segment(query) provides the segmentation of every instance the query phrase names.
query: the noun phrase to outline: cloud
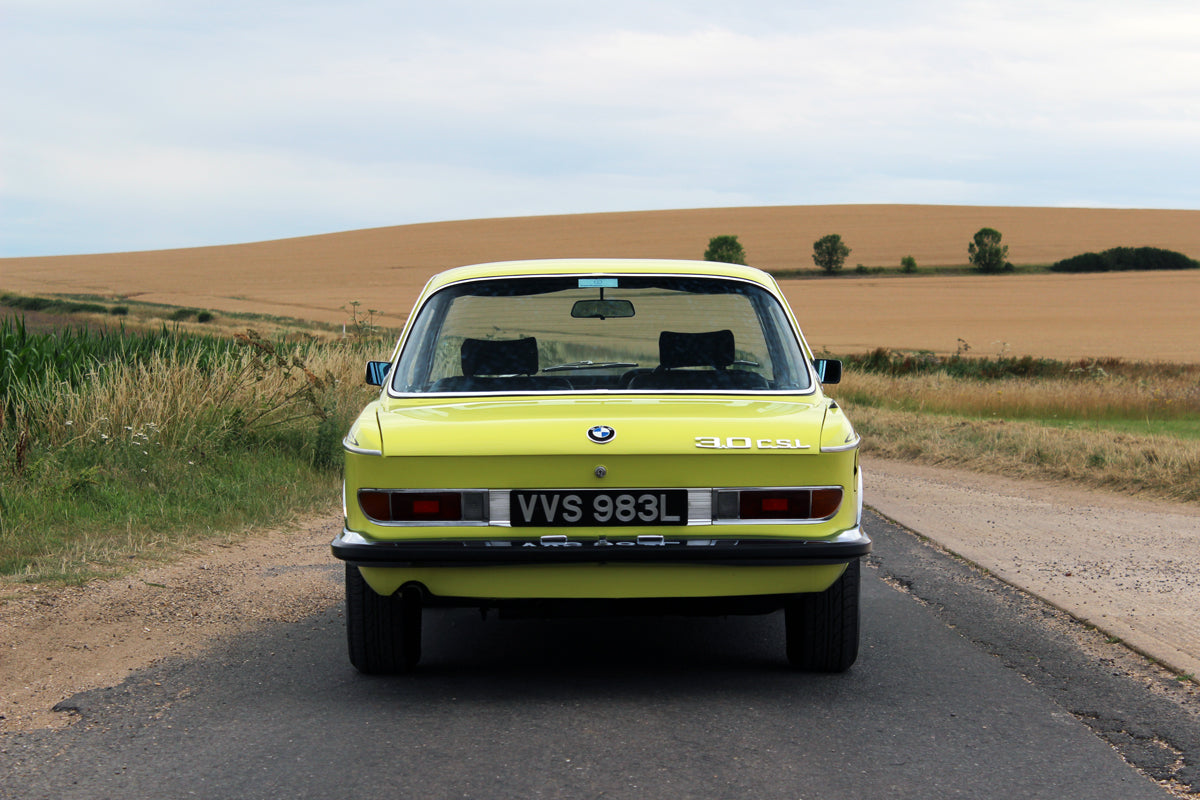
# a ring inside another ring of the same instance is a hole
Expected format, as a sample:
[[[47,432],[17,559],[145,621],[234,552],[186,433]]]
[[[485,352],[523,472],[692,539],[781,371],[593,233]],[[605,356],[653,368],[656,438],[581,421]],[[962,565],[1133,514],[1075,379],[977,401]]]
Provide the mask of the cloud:
[[[8,23],[0,34],[0,89],[9,100],[2,144],[4,217],[0,254],[195,245],[449,218],[713,205],[843,202],[916,202],[1199,206],[1192,144],[1200,133],[1200,11],[1178,2],[853,2],[815,9],[781,1],[738,6],[713,1],[579,4],[534,0],[495,5],[461,0],[415,6],[378,2],[208,2],[7,0]],[[45,230],[57,227],[71,233],[47,241]]]

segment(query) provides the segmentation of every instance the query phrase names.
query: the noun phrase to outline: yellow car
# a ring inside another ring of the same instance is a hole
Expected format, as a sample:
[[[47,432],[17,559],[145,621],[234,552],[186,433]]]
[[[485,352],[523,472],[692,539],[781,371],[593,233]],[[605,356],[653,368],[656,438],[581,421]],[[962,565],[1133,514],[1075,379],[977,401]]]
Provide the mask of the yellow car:
[[[538,615],[600,610],[606,613],[768,613],[784,609],[787,659],[802,671],[841,672],[858,657],[859,561],[872,544],[861,528],[862,498],[858,436],[838,404],[823,394],[821,384],[838,382],[841,362],[814,358],[772,276],[753,268],[712,262],[601,259],[507,262],[457,268],[438,274],[424,287],[390,361],[368,363],[367,382],[381,386],[380,396],[365,408],[345,437],[344,531],[333,541],[333,555],[346,562],[346,609],[350,661],[364,673],[410,671],[420,659],[422,608],[453,605]]]

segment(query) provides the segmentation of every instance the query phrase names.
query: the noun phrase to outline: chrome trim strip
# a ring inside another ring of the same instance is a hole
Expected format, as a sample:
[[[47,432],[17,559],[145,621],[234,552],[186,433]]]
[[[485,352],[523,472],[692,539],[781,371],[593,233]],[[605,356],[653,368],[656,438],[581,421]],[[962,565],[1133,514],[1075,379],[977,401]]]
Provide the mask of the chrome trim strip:
[[[511,490],[489,490],[489,512],[490,526],[511,527],[510,504]]]
[[[826,447],[821,447],[820,452],[825,453],[836,453],[850,451],[859,447],[861,443],[861,436],[855,433],[855,438],[849,443],[842,445]]]
[[[343,450],[359,455],[376,456],[383,456],[382,450],[378,450],[363,448],[351,443],[348,435],[342,439]]]
[[[688,489],[688,527],[713,524],[714,508],[713,490],[705,489]]]
[[[856,525],[861,525],[863,514],[864,503],[863,492],[863,471],[860,465],[857,471],[857,510]]]

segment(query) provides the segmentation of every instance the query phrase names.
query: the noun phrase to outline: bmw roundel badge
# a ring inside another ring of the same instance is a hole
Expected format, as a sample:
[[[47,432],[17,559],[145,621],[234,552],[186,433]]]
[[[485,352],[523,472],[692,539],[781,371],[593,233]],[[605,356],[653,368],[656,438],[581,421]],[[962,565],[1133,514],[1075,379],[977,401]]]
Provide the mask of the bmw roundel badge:
[[[616,431],[612,427],[604,425],[597,425],[588,429],[587,434],[588,438],[592,441],[599,444],[605,444],[610,442],[616,437]]]

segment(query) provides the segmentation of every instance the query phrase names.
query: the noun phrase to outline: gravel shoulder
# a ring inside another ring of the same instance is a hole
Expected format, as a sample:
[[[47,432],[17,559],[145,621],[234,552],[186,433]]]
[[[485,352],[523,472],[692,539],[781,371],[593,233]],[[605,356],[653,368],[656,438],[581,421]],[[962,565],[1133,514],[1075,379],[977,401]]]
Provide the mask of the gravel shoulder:
[[[1200,506],[1082,489],[1058,483],[1008,479],[958,470],[864,458],[864,491],[868,502],[876,511],[1002,579],[1052,604],[1181,675],[1200,676],[1200,576],[1194,568],[1194,554],[1200,551]]]
[[[1200,623],[1193,612],[1200,604],[1200,579],[1187,563],[1188,554],[1200,552],[1200,508],[1090,491],[1048,483],[1010,480],[940,468],[869,459],[864,461],[867,500],[878,512],[1014,585],[1044,599],[1180,673],[1200,674]],[[342,602],[341,565],[330,557],[328,545],[342,523],[337,513],[231,543],[209,545],[170,564],[148,566],[121,578],[52,590],[0,583],[0,644],[0,732],[67,726],[73,716],[53,711],[55,705],[81,691],[118,684],[130,674],[164,658],[191,655],[218,641],[276,621],[293,621]]]
[[[78,692],[119,684],[130,674],[164,658],[188,656],[217,641],[275,622],[297,620],[342,601],[341,565],[330,557],[329,543],[341,526],[341,513],[299,521],[286,529],[252,535],[234,543],[208,544],[172,563],[150,565],[120,578],[93,581],[83,586],[53,589],[0,584],[0,596],[11,597],[0,604],[0,732],[62,727],[72,722],[74,716],[53,711],[55,705]]]

